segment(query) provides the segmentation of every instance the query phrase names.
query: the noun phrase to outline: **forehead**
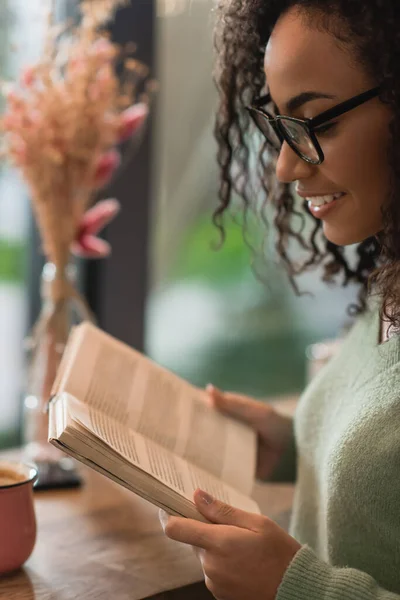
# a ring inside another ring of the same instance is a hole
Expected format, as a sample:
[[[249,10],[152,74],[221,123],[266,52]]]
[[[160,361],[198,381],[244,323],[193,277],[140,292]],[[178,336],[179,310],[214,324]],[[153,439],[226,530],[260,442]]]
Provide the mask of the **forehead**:
[[[305,91],[319,91],[345,97],[360,89],[365,87],[367,78],[362,68],[357,66],[351,55],[351,49],[347,47],[341,47],[336,39],[329,33],[310,26],[302,15],[295,9],[291,9],[279,19],[270,37],[265,54],[264,66],[269,88],[274,99],[277,104],[283,103],[290,97]]]

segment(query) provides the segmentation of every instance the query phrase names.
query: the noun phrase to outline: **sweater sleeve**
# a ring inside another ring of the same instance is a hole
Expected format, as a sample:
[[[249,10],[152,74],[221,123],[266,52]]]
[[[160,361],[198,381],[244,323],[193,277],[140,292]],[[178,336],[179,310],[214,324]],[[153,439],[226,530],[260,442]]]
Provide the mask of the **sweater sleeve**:
[[[400,595],[384,589],[368,574],[359,570],[351,568],[341,568],[333,567],[318,559],[309,546],[303,546],[294,557],[285,574],[277,593],[276,600],[400,600]]]
[[[279,462],[275,468],[272,474],[268,479],[268,482],[279,483],[293,483],[296,481],[297,471],[297,454],[293,420],[291,417],[291,435],[286,449]]]

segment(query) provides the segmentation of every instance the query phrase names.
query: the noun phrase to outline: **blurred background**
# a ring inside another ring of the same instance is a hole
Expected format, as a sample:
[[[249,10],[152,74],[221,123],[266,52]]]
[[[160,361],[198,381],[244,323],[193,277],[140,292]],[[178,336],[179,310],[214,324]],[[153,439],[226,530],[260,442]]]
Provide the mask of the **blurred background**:
[[[212,134],[216,93],[212,82],[213,52],[212,42],[213,0],[131,0],[131,5],[119,12],[112,30],[113,38],[121,43],[133,40],[138,43],[138,57],[149,65],[160,86],[142,145],[121,176],[106,193],[121,200],[123,213],[104,233],[114,250],[111,259],[78,264],[80,285],[96,314],[101,327],[197,385],[205,386],[209,381],[222,388],[247,393],[259,398],[301,392],[307,379],[307,349],[310,344],[336,336],[346,322],[346,308],[355,296],[354,289],[328,288],[320,282],[320,274],[316,271],[303,278],[300,284],[314,295],[296,298],[285,275],[271,260],[263,267],[268,286],[256,279],[251,268],[251,255],[243,240],[241,227],[226,220],[227,239],[220,251],[213,249],[219,237],[210,219],[217,202],[216,146]],[[18,443],[21,423],[21,406],[25,382],[23,341],[39,311],[39,282],[43,261],[24,186],[12,169],[2,165],[0,173],[0,448]],[[29,64],[40,51],[44,33],[46,1],[42,0],[0,0],[0,66],[2,79],[13,78],[21,66]],[[74,17],[78,0],[58,0],[59,18]]]

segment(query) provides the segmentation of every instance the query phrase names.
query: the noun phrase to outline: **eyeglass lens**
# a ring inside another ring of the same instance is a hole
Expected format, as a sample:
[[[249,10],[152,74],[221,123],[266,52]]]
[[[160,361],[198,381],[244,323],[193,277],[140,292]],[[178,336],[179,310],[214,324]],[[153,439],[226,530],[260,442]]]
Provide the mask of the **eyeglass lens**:
[[[318,161],[319,157],[316,149],[306,129],[301,124],[289,119],[282,118],[277,122],[282,135],[288,142],[300,155],[313,161]],[[254,121],[266,138],[268,142],[276,151],[280,150],[282,143],[269,119],[262,114],[255,111],[252,114]]]
[[[268,119],[262,114],[254,110],[251,114],[257,126],[264,135],[268,143],[277,151],[279,151],[282,145],[282,143],[275,130]]]
[[[314,161],[318,161],[319,157],[317,152],[308,132],[300,123],[287,119],[281,119],[279,120],[282,130],[286,132],[285,138],[296,148],[300,155]]]

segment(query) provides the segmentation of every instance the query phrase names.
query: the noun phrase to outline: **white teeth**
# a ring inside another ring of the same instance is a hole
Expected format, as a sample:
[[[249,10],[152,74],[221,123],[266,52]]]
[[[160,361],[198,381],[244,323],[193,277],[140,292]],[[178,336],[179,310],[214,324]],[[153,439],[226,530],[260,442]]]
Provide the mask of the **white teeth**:
[[[306,198],[309,203],[309,204],[315,207],[317,207],[330,203],[344,195],[345,194],[341,192],[331,195],[321,196],[317,196],[310,198]]]

